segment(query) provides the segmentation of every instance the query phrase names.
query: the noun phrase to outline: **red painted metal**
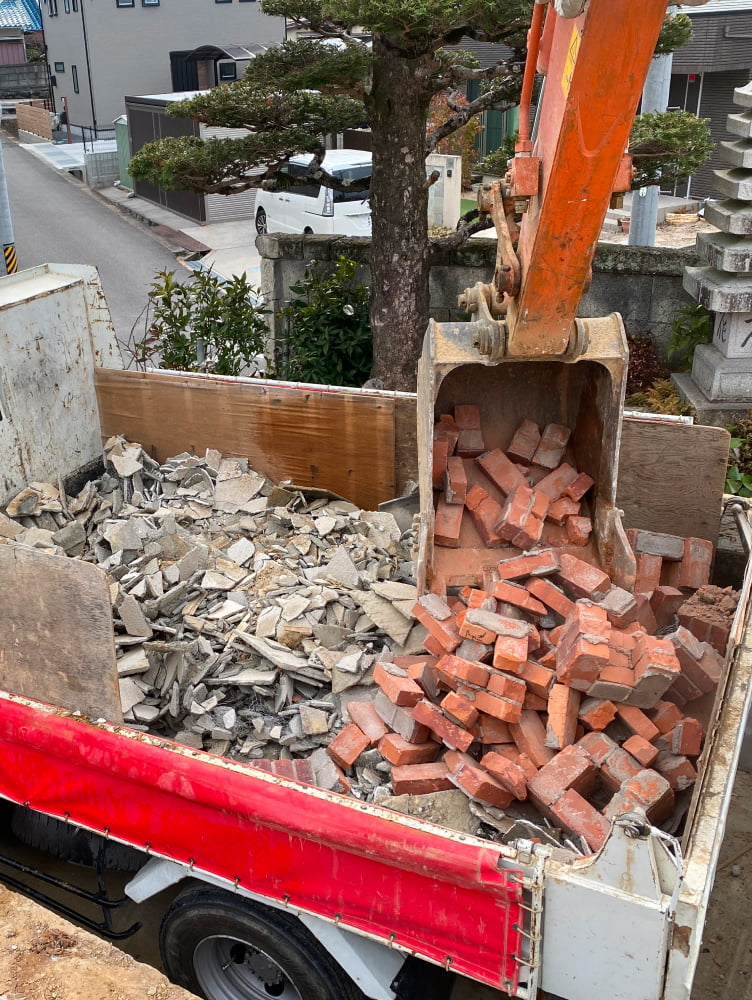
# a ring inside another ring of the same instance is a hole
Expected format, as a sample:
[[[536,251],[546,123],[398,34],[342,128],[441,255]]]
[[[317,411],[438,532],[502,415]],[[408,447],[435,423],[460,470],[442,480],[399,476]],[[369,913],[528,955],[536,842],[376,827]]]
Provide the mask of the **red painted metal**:
[[[517,928],[523,925],[521,875],[502,846],[448,833],[347,798],[274,777],[248,765],[237,764],[125,729],[73,717],[64,712],[0,692],[0,795],[58,817],[67,817],[82,825],[225,879],[254,892],[333,921],[449,967],[457,972],[512,993],[518,989],[521,936]]]

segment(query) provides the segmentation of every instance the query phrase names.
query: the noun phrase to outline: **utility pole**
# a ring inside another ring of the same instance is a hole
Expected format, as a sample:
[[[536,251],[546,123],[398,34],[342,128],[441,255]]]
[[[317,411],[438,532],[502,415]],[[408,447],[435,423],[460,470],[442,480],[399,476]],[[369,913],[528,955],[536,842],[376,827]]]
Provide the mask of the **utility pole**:
[[[14,239],[7,189],[2,148],[2,143],[0,140],[0,241],[3,251],[2,269],[0,269],[0,276],[14,274],[18,269],[18,264]]]
[[[652,185],[632,192],[630,225],[628,241],[628,245],[654,246],[658,212],[660,189],[659,185]],[[667,110],[673,58],[672,53],[653,56],[645,82],[640,109],[642,113],[661,112]],[[673,13],[677,8],[670,6],[668,12]]]

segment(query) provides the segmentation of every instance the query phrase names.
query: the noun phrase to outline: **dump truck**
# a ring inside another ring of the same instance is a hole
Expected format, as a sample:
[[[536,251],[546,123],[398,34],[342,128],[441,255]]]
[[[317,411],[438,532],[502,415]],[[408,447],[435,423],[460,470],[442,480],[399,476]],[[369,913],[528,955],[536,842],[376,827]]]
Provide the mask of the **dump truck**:
[[[1,546],[3,573],[0,715],[0,797],[59,834],[88,838],[90,858],[103,868],[109,851],[129,848],[138,860],[125,892],[144,906],[167,888],[179,889],[161,921],[160,952],[169,977],[210,1000],[396,998],[448,996],[459,976],[523,999],[545,994],[573,1000],[688,1000],[749,706],[752,638],[747,570],[718,688],[704,706],[705,746],[684,827],[669,835],[636,812],[616,816],[600,849],[583,857],[532,837],[507,844],[463,834],[372,804],[154,736],[122,723],[112,673],[112,620],[107,582],[94,566],[13,546]],[[431,424],[441,410],[469,398],[480,401],[496,444],[504,447],[520,418],[572,424],[578,459],[595,483],[593,559],[626,589],[634,579],[634,560],[619,518],[616,471],[622,422],[626,352],[619,318],[589,324],[574,318],[608,200],[627,183],[626,137],[665,11],[665,3],[536,3],[531,39],[532,67],[545,69],[548,83],[538,139],[522,136],[507,186],[481,196],[499,231],[499,262],[493,284],[467,293],[465,303],[481,322],[429,329],[421,370],[418,406],[421,509],[416,574],[419,589],[433,589],[457,555],[439,553],[433,537],[434,497],[427,471]],[[81,269],[49,266],[5,280],[0,294],[11,363],[4,374],[0,428],[5,495],[31,479],[63,478],[86,464],[101,443],[94,390],[94,367],[118,367],[97,277]],[[491,557],[469,535],[461,562],[473,582]],[[46,351],[44,339],[63,329],[59,350]],[[681,534],[664,507],[661,530]],[[619,58],[608,40],[619,29]],[[694,475],[702,479],[702,458],[695,454]],[[651,514],[651,496],[641,496],[644,513]],[[720,517],[720,489],[711,516]]]

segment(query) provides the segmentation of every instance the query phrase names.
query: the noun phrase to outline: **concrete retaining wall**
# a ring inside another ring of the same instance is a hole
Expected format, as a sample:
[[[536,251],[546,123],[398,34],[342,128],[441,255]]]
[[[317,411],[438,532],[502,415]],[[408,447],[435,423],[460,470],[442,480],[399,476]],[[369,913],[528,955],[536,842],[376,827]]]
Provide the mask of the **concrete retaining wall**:
[[[86,181],[89,186],[97,189],[111,186],[120,176],[120,170],[117,149],[107,152],[89,152],[85,153],[86,175]]]
[[[604,243],[599,245],[595,257],[591,287],[583,297],[578,314],[582,317],[603,316],[615,311],[622,314],[628,333],[649,332],[657,346],[664,351],[672,335],[671,325],[681,307],[692,301],[682,288],[683,266],[698,263],[694,253],[660,248],[638,248]],[[371,280],[368,265],[370,239],[323,236],[269,235],[257,238],[257,246],[262,257],[261,274],[262,289],[275,313],[289,298],[289,287],[301,278],[313,261],[333,261],[342,254],[360,262],[363,284]],[[457,295],[479,281],[489,281],[495,265],[496,244],[494,240],[473,238],[457,250],[446,251],[433,247],[430,280],[430,307],[432,316],[440,322],[463,317],[457,307]],[[279,321],[275,319],[275,336],[279,331]]]

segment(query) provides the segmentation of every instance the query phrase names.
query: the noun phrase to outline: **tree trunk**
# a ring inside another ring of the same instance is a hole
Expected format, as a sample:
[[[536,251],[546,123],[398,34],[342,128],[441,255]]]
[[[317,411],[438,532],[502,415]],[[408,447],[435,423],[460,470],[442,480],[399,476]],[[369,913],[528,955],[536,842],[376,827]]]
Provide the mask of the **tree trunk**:
[[[414,77],[422,60],[404,58],[388,48],[378,36],[374,36],[373,48],[374,60],[372,89],[367,102],[372,130],[373,174],[370,191],[373,225],[371,261],[372,289],[371,316],[374,356],[373,376],[382,379],[388,389],[415,391],[416,368],[428,319],[428,241],[425,138],[429,99]]]

